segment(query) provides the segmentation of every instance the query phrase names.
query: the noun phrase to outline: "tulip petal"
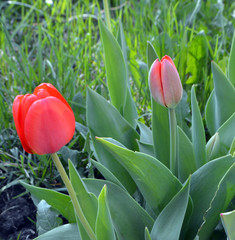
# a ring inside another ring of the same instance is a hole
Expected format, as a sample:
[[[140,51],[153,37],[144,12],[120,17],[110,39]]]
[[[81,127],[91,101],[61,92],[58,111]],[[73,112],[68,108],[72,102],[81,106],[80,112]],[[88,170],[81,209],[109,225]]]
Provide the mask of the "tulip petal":
[[[182,92],[183,92],[181,83],[178,72],[175,67],[175,65],[172,65],[171,61],[168,61],[168,59],[164,59],[162,62],[161,69],[161,73],[163,89],[163,93],[165,101],[165,105],[170,108],[172,108],[176,106],[180,101],[182,97]]]
[[[18,95],[14,100],[12,108],[13,112],[13,116],[16,128],[17,133],[20,139],[22,145],[25,151],[29,153],[33,153],[32,152],[25,138],[24,134],[22,116],[21,118],[22,112],[22,102],[25,97],[24,95]]]
[[[70,108],[59,99],[55,97],[46,97],[48,98],[41,99],[34,102],[29,109],[26,116],[24,126],[24,130],[25,136],[29,145],[33,152],[41,155],[44,154],[55,153],[62,147],[70,141],[73,136],[75,128],[75,120],[74,115]]]
[[[163,88],[161,80],[161,64],[157,58],[153,63],[150,69],[149,74],[149,83],[152,95],[152,96],[155,100],[156,101],[162,105],[165,106],[165,101],[163,92]]]
[[[48,83],[43,83],[41,84],[35,88],[34,93],[35,95],[42,94],[39,92],[43,89],[46,90],[49,95],[52,96],[53,96],[59,99],[72,111],[71,107],[69,105],[62,95],[60,93],[52,84]]]
[[[161,63],[165,60],[166,60],[171,63],[171,65],[175,68],[176,72],[177,70],[173,61],[174,60],[170,59],[172,58],[167,55],[166,55],[161,59]]]

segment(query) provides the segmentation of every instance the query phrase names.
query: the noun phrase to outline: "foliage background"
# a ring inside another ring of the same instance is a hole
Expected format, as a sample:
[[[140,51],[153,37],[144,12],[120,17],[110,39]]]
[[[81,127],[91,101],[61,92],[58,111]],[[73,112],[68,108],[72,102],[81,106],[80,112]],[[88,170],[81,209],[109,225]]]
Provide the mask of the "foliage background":
[[[39,0],[23,0],[21,1],[0,1],[0,149],[0,163],[1,179],[0,186],[1,190],[21,179],[27,179],[31,184],[53,187],[60,182],[58,174],[46,156],[37,156],[27,155],[22,148],[14,127],[11,108],[14,97],[18,94],[31,93],[36,86],[42,82],[50,82],[61,92],[72,106],[75,112],[78,130],[68,148],[62,148],[61,155],[64,160],[69,156],[78,168],[82,176],[95,174],[99,176],[98,172],[93,173],[90,163],[92,155],[89,142],[86,138],[86,107],[85,102],[86,88],[90,87],[109,100],[105,75],[103,49],[100,39],[97,18],[104,18],[103,6],[101,1],[67,1],[59,0],[54,2]],[[226,74],[228,58],[235,24],[235,4],[233,0],[223,1],[195,1],[183,0],[177,1],[151,0],[127,1],[115,0],[110,2],[112,32],[117,34],[120,19],[122,21],[127,47],[128,74],[131,85],[131,91],[137,106],[140,120],[150,125],[151,112],[150,107],[151,103],[147,79],[147,61],[146,57],[147,41],[151,42],[160,57],[168,54],[174,59],[190,103],[190,91],[192,84],[197,84],[197,97],[202,115],[204,118],[204,106],[213,86],[211,70],[211,61],[215,60]],[[188,121],[190,126],[191,119],[189,114]]]

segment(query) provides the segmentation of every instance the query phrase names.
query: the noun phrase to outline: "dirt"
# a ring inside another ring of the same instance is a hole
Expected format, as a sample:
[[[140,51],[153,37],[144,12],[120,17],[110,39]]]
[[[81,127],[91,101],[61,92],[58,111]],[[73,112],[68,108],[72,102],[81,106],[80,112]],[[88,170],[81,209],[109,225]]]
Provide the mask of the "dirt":
[[[0,194],[0,240],[31,240],[37,237],[36,224],[35,226],[36,220],[36,208],[31,199],[29,194],[25,194],[21,196],[17,196],[25,192],[25,189],[20,185],[15,185],[9,188],[8,188]]]

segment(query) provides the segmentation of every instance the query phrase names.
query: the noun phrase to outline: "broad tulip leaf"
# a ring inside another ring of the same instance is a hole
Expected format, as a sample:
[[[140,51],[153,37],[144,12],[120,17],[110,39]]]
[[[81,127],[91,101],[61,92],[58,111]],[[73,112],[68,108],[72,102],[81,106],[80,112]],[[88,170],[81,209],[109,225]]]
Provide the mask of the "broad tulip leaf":
[[[96,220],[95,222],[98,206],[98,202],[97,197],[92,194],[88,193],[87,189],[74,166],[70,160],[69,161],[69,170],[70,180],[76,194],[79,203],[83,213],[92,229],[95,233],[95,226]],[[89,236],[83,226],[81,222],[79,221],[78,223],[81,236],[82,240],[90,240]]]
[[[154,61],[158,58],[159,58],[152,44],[150,44],[152,43],[148,41],[147,44],[147,62],[148,68],[149,70],[151,66]]]
[[[192,117],[192,142],[194,150],[196,163],[197,169],[206,163],[206,145],[205,132],[201,115],[198,105],[195,93],[195,88],[196,87],[192,86],[191,93],[191,97]]]
[[[221,213],[221,217],[222,223],[226,232],[228,239],[235,239],[235,227],[234,229],[235,223],[235,209],[234,211],[223,213]]]
[[[119,240],[143,240],[144,230],[146,226],[151,229],[153,225],[153,219],[149,215],[130,195],[124,190],[115,184],[112,183],[105,180],[93,179],[84,179],[84,182],[89,190],[94,193],[97,197],[105,184],[107,185],[107,200],[117,236]]]
[[[136,106],[132,97],[131,94],[129,81],[127,79],[127,91],[126,100],[123,111],[123,115],[126,120],[135,128],[136,126],[136,122],[137,116],[138,118]],[[118,35],[117,39],[122,51],[125,63],[127,74],[128,77],[127,59],[127,53],[125,37],[121,20],[119,22],[119,28]]]
[[[121,183],[106,167],[100,163],[96,161],[93,160],[91,161],[92,163],[99,171],[104,177],[107,180],[111,182],[116,184],[117,185],[121,187],[125,190],[124,186]]]
[[[209,160],[212,159],[220,157],[230,153],[230,149],[234,139],[235,135],[235,133],[233,134],[232,135],[231,129],[235,129],[235,112],[218,130],[211,138],[208,142],[207,145],[207,156],[209,153]]]
[[[230,147],[229,154],[232,154],[230,155],[235,156],[235,136],[233,140],[233,141]]]
[[[224,151],[222,154],[220,150],[222,146],[224,150],[224,146],[221,143],[219,135],[217,131],[209,140],[206,145],[207,162],[208,161],[215,159],[222,156],[227,155],[225,154],[229,152],[228,151]]]
[[[63,239],[70,240],[82,240],[80,237],[77,225],[74,223],[72,224],[66,224],[53,229],[53,230],[47,232],[43,234],[36,238],[34,239],[37,240],[65,240]]]
[[[95,92],[88,88],[87,95],[87,123],[90,130],[91,135],[96,154],[98,161],[112,172],[119,180],[126,189],[132,194],[135,190],[135,185],[133,181],[128,173],[117,161],[100,143],[95,140],[95,136],[102,137],[110,137],[118,141],[126,147],[135,150],[139,149],[136,140],[139,139],[139,135],[137,133],[131,126],[120,114],[114,106],[109,103],[101,96]]]
[[[105,55],[105,59],[106,73],[109,92],[112,103],[130,124],[134,127],[136,127],[137,112],[135,104],[131,95],[130,87],[129,87],[127,67],[126,60],[124,56],[126,57],[126,48],[124,35],[121,22],[120,23],[119,33],[121,46],[117,41],[113,35],[106,27],[102,20],[99,20],[99,27]]]
[[[206,109],[206,121],[211,135],[212,135],[216,132],[212,131],[214,132],[210,132],[215,129],[216,131],[235,111],[235,104],[234,106],[235,98],[235,89],[231,82],[228,80],[220,68],[213,61],[212,63],[212,69],[214,84],[214,96],[210,97],[207,104]]]
[[[203,221],[203,216],[210,206],[210,204],[217,190],[219,184],[221,180],[228,170],[233,164],[235,160],[231,155],[229,155],[213,160],[207,163],[200,168],[195,172],[193,173],[191,178],[190,195],[192,199],[194,208],[192,213],[188,227],[187,235],[187,239],[192,239],[196,236],[197,232]]]
[[[109,208],[107,202],[107,187],[105,184],[98,198],[98,211],[96,221],[96,234],[97,240],[114,240],[116,239],[114,231],[113,225]]]
[[[123,112],[123,108],[125,104],[126,100],[127,84],[127,72],[125,63],[121,48],[120,47],[116,39],[115,38],[102,21],[103,20],[99,20],[99,27],[102,41],[104,50],[105,58],[106,73],[109,92],[112,104],[119,110],[117,111]]]
[[[168,108],[164,107],[159,104],[152,98],[152,129],[153,141],[154,151],[156,158],[160,160],[165,166],[169,167],[170,163],[169,161],[170,157],[170,149],[169,142],[170,136],[169,127]],[[147,49],[148,70],[149,70],[152,64],[158,57],[156,52],[154,48],[150,42],[148,42]]]
[[[144,143],[140,141],[136,141],[138,142],[139,150],[141,152],[149,155],[153,157],[155,157],[153,145],[151,144]]]
[[[138,123],[137,123],[140,130],[140,142],[148,144],[153,144],[152,137],[152,131],[143,123],[139,121]]]
[[[36,226],[38,234],[39,235],[41,235],[61,225],[62,224],[62,220],[59,216],[58,218],[59,213],[51,208],[51,207],[45,200],[41,200],[37,206],[37,219]]]
[[[30,185],[24,182],[20,181],[20,182],[32,195],[41,200],[45,200],[49,205],[60,212],[70,223],[72,223],[76,222],[76,220],[73,206],[71,200],[69,196],[55,191],[53,190],[37,187]]]
[[[147,227],[145,229],[145,240],[152,240],[151,237],[151,236]]]
[[[223,146],[226,150],[226,152],[227,154],[230,148],[232,143],[235,136],[235,111],[234,114],[218,129],[218,133],[220,138],[220,141]],[[222,149],[221,150],[222,152]]]
[[[128,149],[122,148],[107,141],[104,139],[100,138],[96,140],[98,140],[102,145],[106,147],[109,152],[122,164],[132,177],[146,201],[155,213],[155,214],[159,214],[161,211],[172,198],[181,188],[181,184],[177,178],[172,174],[168,168],[164,166],[161,162],[154,158],[148,155],[138,152],[134,152]]]
[[[151,236],[152,240],[178,240],[180,235],[181,230],[185,215],[189,199],[190,178],[182,188],[173,198],[162,211],[158,217],[157,218],[155,222],[151,232]]]
[[[218,188],[215,195],[212,200],[212,201],[208,210],[204,216],[204,221],[199,231],[198,235],[200,240],[206,240],[208,239],[218,223],[220,218],[220,213],[226,210],[228,207],[231,201],[235,196],[235,164],[234,162],[233,164],[228,170],[223,177],[218,185]]]
[[[132,97],[130,88],[128,85],[127,92],[126,100],[123,111],[123,116],[130,124],[133,128],[136,128],[136,120],[138,116],[136,106],[134,101]]]
[[[175,109],[176,117],[177,121],[177,125],[180,126],[180,127],[191,140],[191,131],[185,120],[187,118],[191,118],[190,114],[190,110],[189,105],[187,101],[187,95],[186,91],[183,91],[183,95],[181,100],[180,102]]]
[[[125,37],[123,29],[122,21],[120,19],[119,24],[119,26],[117,40],[119,44],[119,45],[121,48],[125,62],[125,63],[127,67],[127,50]],[[126,67],[127,71],[129,70]]]
[[[164,107],[159,104],[152,98],[152,126],[153,142],[154,150],[156,158],[160,161],[167,167],[171,166],[170,165],[169,158],[170,160],[170,134],[169,127],[168,108]]]
[[[180,180],[182,183],[187,180],[187,179],[191,174],[197,170],[196,166],[196,162],[194,152],[193,147],[191,142],[187,136],[180,127],[177,127],[178,133],[178,147],[179,145],[178,152],[178,176]]]
[[[215,106],[215,93],[214,89],[213,89],[207,101],[205,109],[205,114],[206,124],[210,134],[213,135],[214,135],[217,129],[215,119],[216,119]]]
[[[234,32],[232,44],[230,52],[228,67],[228,74],[230,82],[232,83],[235,88],[235,67],[234,69],[235,63],[235,34]]]

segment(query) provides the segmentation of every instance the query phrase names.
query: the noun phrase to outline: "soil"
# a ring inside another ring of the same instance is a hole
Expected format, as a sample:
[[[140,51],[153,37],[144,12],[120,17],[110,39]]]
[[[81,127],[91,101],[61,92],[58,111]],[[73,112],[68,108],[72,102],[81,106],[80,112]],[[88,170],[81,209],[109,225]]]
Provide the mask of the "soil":
[[[22,196],[17,196],[25,192],[25,189],[20,185],[15,185],[9,188],[8,188],[0,194],[0,240],[31,240],[37,237],[36,224],[35,226],[36,220],[36,214],[37,210],[32,200],[31,199],[29,194],[25,194]]]

